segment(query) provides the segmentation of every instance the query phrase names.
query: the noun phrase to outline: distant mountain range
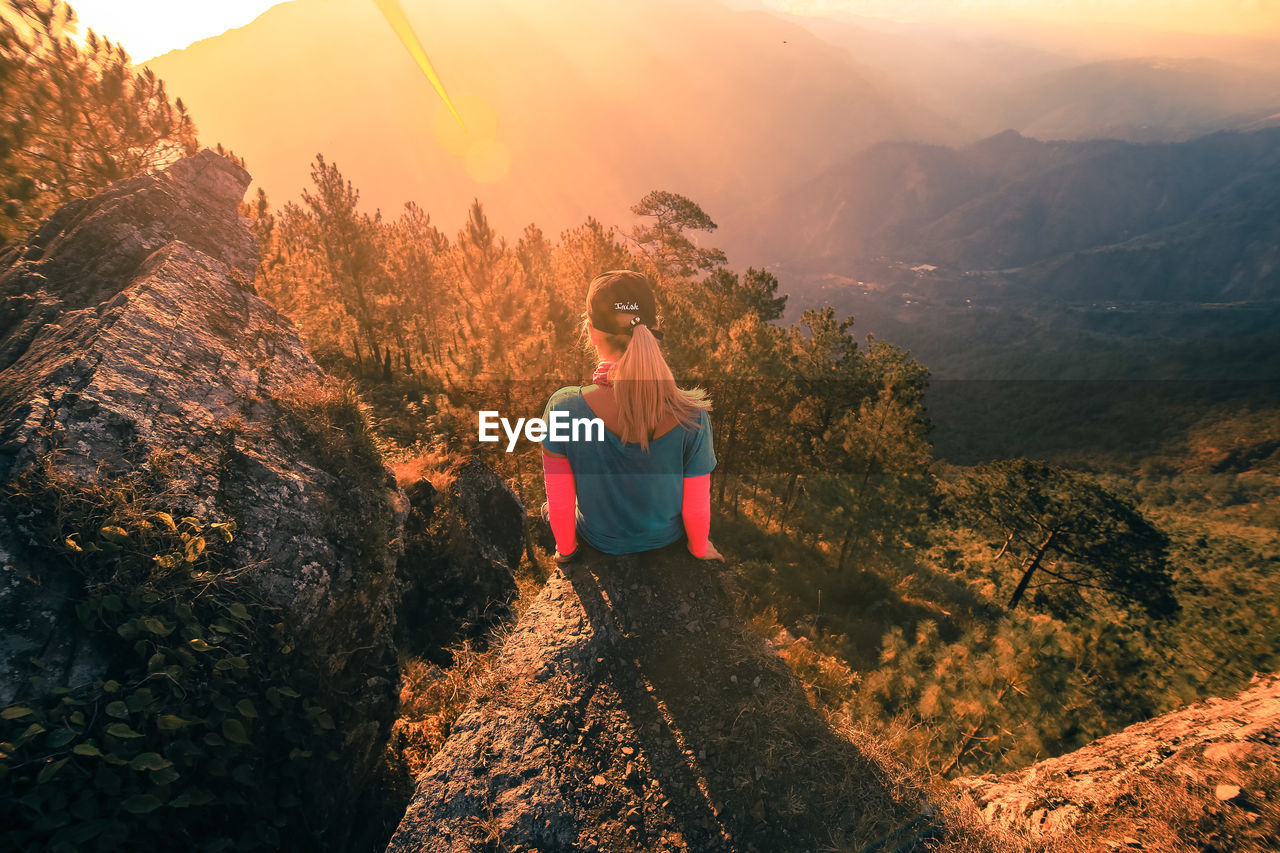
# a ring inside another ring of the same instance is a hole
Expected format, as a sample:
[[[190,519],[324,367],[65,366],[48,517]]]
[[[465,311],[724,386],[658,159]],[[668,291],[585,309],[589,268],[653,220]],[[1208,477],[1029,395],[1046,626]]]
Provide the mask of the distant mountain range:
[[[272,8],[250,24],[147,62],[190,108],[206,143],[221,142],[246,158],[258,184],[278,200],[296,197],[308,180],[308,165],[318,151],[339,165],[371,205],[392,213],[413,199],[445,226],[462,220],[467,203],[479,197],[502,232],[513,235],[531,221],[553,234],[592,215],[610,224],[629,224],[629,206],[651,188],[670,189],[695,199],[721,224],[725,241],[734,242],[744,209],[788,191],[878,142],[912,140],[951,145],[1009,128],[1035,138],[1181,140],[1217,129],[1264,126],[1280,114],[1280,68],[1255,41],[1174,40],[1169,57],[1133,58],[1099,34],[1055,34],[1013,25],[986,30],[903,24],[849,16],[803,17],[706,0],[631,2],[485,0],[463,3],[403,2],[428,53],[471,127],[463,135],[369,0],[293,0]],[[498,167],[476,170],[460,150],[478,139]],[[1202,48],[1219,58],[1198,60],[1190,52]]]
[[[999,128],[1012,128],[1037,139],[1113,138],[1134,141],[1173,141],[1190,139],[1219,129],[1250,129],[1280,125],[1280,76],[1208,59],[1172,59],[1155,57],[1090,63],[1033,76],[1009,88],[990,109]]]
[[[826,41],[845,48],[861,64],[879,70],[915,91],[923,103],[977,139],[1009,128],[1039,139],[1119,138],[1134,141],[1177,141],[1222,129],[1253,129],[1280,120],[1280,47],[1275,38],[1066,29],[1013,21],[897,22],[831,12],[823,15],[796,15],[789,18]]]
[[[870,148],[777,199],[743,214],[745,235],[741,245],[727,247],[747,259],[776,268],[785,280],[802,284],[838,280],[944,298],[992,297],[1065,301],[1112,300],[1162,300],[1216,302],[1280,298],[1280,127],[1248,133],[1220,132],[1182,143],[1131,143],[1116,141],[1039,142],[1009,131],[961,148],[889,142]]]
[[[297,196],[308,180],[308,164],[318,151],[340,166],[370,206],[392,213],[413,199],[443,225],[461,223],[470,200],[478,197],[500,230],[513,238],[531,221],[552,235],[593,215],[609,224],[630,224],[629,206],[651,189],[668,189],[694,198],[714,214],[747,201],[774,195],[879,140],[901,138],[960,141],[947,124],[921,105],[907,88],[790,22],[761,11],[734,11],[715,2],[554,0],[480,0],[452,3],[406,0],[403,4],[441,78],[477,139],[487,134],[509,154],[509,171],[500,180],[478,180],[448,147],[466,141],[371,0],[296,0],[274,7],[248,25],[146,62],[190,108],[205,143],[222,142],[244,157],[257,182],[278,201]]]
[[[864,281],[936,296],[998,295],[1062,300],[1151,299],[1211,301],[1265,298],[1280,294],[1280,128],[1280,64],[1259,40],[1166,37],[1168,56],[1125,58],[1133,43],[1008,26],[979,31],[839,16],[800,18],[708,0],[633,2],[482,0],[462,4],[405,0],[405,8],[470,128],[463,134],[369,0],[294,0],[275,6],[249,25],[147,62],[190,107],[206,144],[220,141],[247,159],[250,170],[277,203],[298,196],[316,152],[339,165],[369,205],[392,215],[412,199],[448,231],[478,197],[501,232],[513,238],[531,221],[553,235],[592,216],[624,227],[634,221],[628,207],[652,188],[673,190],[695,199],[722,227],[709,239],[728,250],[733,265],[770,265],[793,293],[815,283]],[[488,159],[479,170],[464,149],[476,143]],[[1223,128],[1248,128],[1251,132],[1199,134]]]

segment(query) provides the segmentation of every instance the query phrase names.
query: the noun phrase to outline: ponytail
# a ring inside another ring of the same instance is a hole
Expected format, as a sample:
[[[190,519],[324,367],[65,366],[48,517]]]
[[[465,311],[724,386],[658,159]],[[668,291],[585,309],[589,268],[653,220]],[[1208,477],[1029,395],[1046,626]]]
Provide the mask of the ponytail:
[[[646,451],[658,425],[669,412],[675,415],[679,423],[686,428],[697,428],[698,412],[711,409],[710,401],[702,389],[679,389],[661,351],[659,342],[647,325],[638,323],[631,327],[631,335],[612,334],[608,337],[623,351],[610,370],[610,380],[613,384],[623,441],[638,442]]]

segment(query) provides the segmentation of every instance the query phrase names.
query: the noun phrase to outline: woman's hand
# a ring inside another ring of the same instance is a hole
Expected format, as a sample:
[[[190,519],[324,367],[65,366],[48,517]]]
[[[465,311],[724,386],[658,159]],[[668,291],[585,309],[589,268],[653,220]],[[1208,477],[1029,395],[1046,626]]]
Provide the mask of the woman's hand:
[[[723,555],[717,550],[712,542],[708,539],[706,553],[698,558],[698,559],[724,561]],[[694,556],[699,556],[695,554]]]
[[[578,555],[580,551],[580,547],[575,547],[571,553],[567,555],[562,554],[557,550],[554,556],[555,562],[560,565],[566,564],[574,560]]]

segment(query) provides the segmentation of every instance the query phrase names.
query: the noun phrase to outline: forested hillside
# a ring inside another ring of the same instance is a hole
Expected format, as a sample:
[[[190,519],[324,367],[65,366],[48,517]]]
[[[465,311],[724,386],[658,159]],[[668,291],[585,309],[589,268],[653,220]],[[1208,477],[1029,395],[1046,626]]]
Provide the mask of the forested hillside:
[[[1270,523],[1278,465],[1263,411],[1220,411],[1168,436],[1137,477],[1083,446],[1072,447],[1073,468],[1010,459],[961,469],[933,462],[924,401],[928,369],[887,342],[861,339],[854,322],[827,310],[809,311],[793,326],[781,326],[777,279],[756,269],[738,273],[687,238],[707,221],[687,199],[661,229],[653,229],[656,194],[636,202],[635,243],[592,220],[551,240],[535,228],[504,242],[474,204],[466,227],[453,236],[436,231],[416,207],[388,224],[359,212],[354,191],[332,164],[317,161],[304,203],[256,219],[270,246],[258,285],[300,320],[324,362],[359,378],[382,435],[408,457],[427,447],[462,453],[477,449],[474,412],[479,406],[536,415],[556,386],[585,381],[591,366],[581,345],[578,312],[591,270],[630,266],[646,270],[662,285],[667,350],[681,380],[707,388],[715,401],[717,534],[758,604],[762,629],[782,636],[790,661],[815,684],[815,697],[857,720],[910,720],[913,743],[938,772],[1004,767],[1083,744],[1098,734],[1200,695],[1226,689],[1277,663],[1270,615],[1280,602],[1273,575],[1280,552]],[[522,443],[512,455],[479,450],[513,481],[529,507],[542,502],[536,445]],[[1198,435],[1232,436],[1239,462],[1201,468]],[[389,295],[359,291],[347,268],[377,259]],[[1214,614],[1233,611],[1241,629],[1223,631]],[[400,299],[433,299],[429,314]],[[1242,607],[1235,589],[1254,590]]]

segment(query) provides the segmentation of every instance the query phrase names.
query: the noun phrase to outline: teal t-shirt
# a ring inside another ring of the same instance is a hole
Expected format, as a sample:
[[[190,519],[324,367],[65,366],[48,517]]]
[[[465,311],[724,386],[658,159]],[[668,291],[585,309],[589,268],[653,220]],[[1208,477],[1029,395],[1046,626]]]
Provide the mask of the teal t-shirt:
[[[577,439],[555,440],[550,436],[541,443],[548,452],[566,457],[575,477],[577,497],[576,521],[579,535],[594,548],[608,554],[626,554],[656,549],[674,543],[684,535],[682,510],[684,478],[708,474],[716,467],[709,413],[700,411],[696,428],[680,425],[650,442],[647,452],[636,442],[625,442],[607,429],[603,429],[603,440],[583,440],[586,434],[598,439],[600,430],[579,430]],[[570,419],[595,417],[582,395],[582,387],[566,387],[553,394],[543,416],[549,422],[553,411],[564,411]]]

